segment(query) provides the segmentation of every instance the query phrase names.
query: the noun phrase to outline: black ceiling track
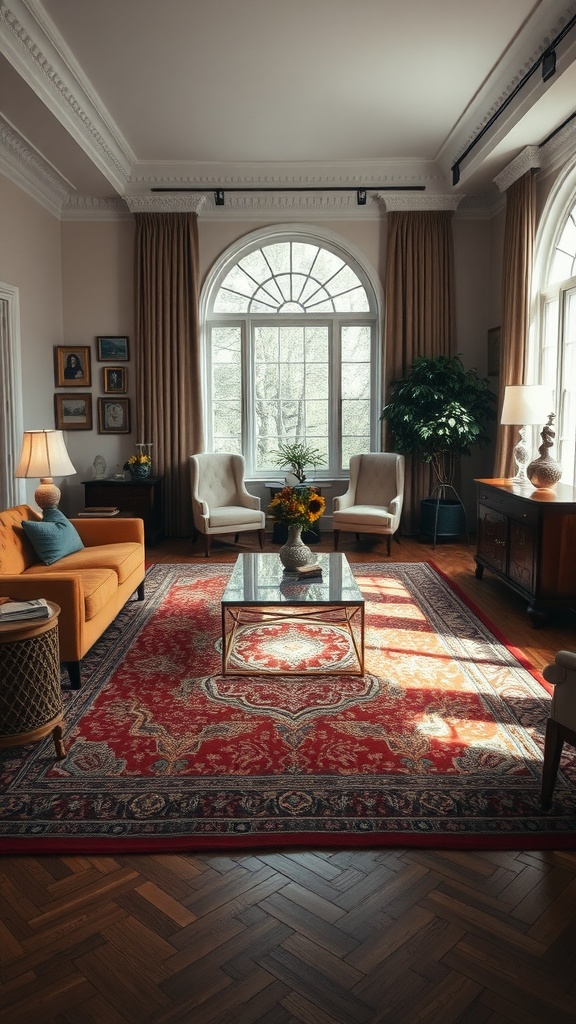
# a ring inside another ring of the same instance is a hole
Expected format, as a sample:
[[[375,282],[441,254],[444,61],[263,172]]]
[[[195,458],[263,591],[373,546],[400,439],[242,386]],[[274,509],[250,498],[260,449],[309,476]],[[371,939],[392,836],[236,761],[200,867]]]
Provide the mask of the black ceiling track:
[[[388,185],[364,187],[350,186],[295,186],[249,186],[220,188],[216,186],[196,187],[177,186],[165,187],[152,187],[150,191],[154,193],[203,193],[214,192],[215,206],[223,206],[226,192],[254,193],[287,192],[313,192],[318,193],[354,191],[357,195],[357,205],[366,205],[367,196],[368,192],[421,192],[425,191],[426,186],[422,185],[402,186],[392,186]]]
[[[462,163],[478,143],[490,129],[538,69],[542,68],[542,78],[545,83],[556,73],[556,48],[576,24],[576,14],[567,23],[562,30],[555,38],[536,62],[525,74],[512,91],[468,146],[459,158],[452,166],[452,184],[457,185],[460,179],[460,168]]]

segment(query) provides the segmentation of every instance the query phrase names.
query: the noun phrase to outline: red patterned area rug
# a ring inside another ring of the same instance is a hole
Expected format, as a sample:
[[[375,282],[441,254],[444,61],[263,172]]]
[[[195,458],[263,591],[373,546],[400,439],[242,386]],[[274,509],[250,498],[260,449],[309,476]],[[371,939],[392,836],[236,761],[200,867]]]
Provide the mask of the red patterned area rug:
[[[86,658],[82,690],[66,693],[67,757],[56,762],[51,740],[1,752],[0,849],[6,852],[104,853],[189,850],[271,845],[385,845],[468,848],[573,848],[576,822],[576,755],[566,748],[551,812],[541,813],[539,800],[543,737],[550,699],[545,684],[431,564],[379,563],[352,567],[366,602],[366,676],[345,675],[350,652],[340,626],[305,627],[297,637],[292,626],[270,625],[242,636],[238,654],[245,669],[252,655],[260,667],[277,671],[304,662],[321,667],[325,658],[335,659],[341,674],[221,676],[220,599],[232,567],[225,565],[155,565],[148,572],[146,602],[130,602]]]

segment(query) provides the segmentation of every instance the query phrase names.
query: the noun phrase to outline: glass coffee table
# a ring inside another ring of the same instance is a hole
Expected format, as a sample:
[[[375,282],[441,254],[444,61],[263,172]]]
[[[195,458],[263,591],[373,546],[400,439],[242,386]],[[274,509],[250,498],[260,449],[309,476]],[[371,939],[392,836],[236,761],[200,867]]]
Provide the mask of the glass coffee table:
[[[239,555],[221,601],[222,629],[222,675],[300,675],[305,674],[328,675],[339,674],[364,675],[364,627],[365,603],[345,555],[341,553],[318,554],[316,561],[322,566],[322,576],[303,581],[296,573],[285,570],[277,554],[246,553]],[[256,638],[256,647],[268,632],[272,636],[267,655],[253,660],[245,652],[250,649],[249,636]],[[312,657],[314,632],[319,638],[326,633],[325,651],[335,650],[335,659]],[[283,649],[294,651],[294,668],[286,668],[281,653]],[[298,634],[300,628],[302,640],[300,656]],[[272,653],[275,645],[279,653],[277,660]],[[335,639],[333,645],[329,641],[331,631]],[[307,644],[312,654],[307,661]]]

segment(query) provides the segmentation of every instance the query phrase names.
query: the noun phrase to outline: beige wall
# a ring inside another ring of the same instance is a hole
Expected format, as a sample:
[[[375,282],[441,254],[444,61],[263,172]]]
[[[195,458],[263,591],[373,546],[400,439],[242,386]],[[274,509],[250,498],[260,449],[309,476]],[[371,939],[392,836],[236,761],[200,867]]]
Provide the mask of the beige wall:
[[[54,392],[53,347],[62,343],[63,320],[60,222],[28,195],[0,174],[0,281],[19,289],[23,383],[23,429],[35,429],[54,426],[53,396]],[[27,500],[32,500],[37,481],[26,484]]]

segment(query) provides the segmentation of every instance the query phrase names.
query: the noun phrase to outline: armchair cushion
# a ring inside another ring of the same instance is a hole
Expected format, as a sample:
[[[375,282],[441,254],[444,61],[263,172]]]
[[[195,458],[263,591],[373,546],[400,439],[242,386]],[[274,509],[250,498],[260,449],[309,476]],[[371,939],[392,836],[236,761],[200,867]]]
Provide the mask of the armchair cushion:
[[[47,508],[44,512],[44,518],[39,521],[32,521],[22,520],[21,525],[41,562],[48,566],[68,555],[83,549],[84,545],[75,527],[58,508]]]

